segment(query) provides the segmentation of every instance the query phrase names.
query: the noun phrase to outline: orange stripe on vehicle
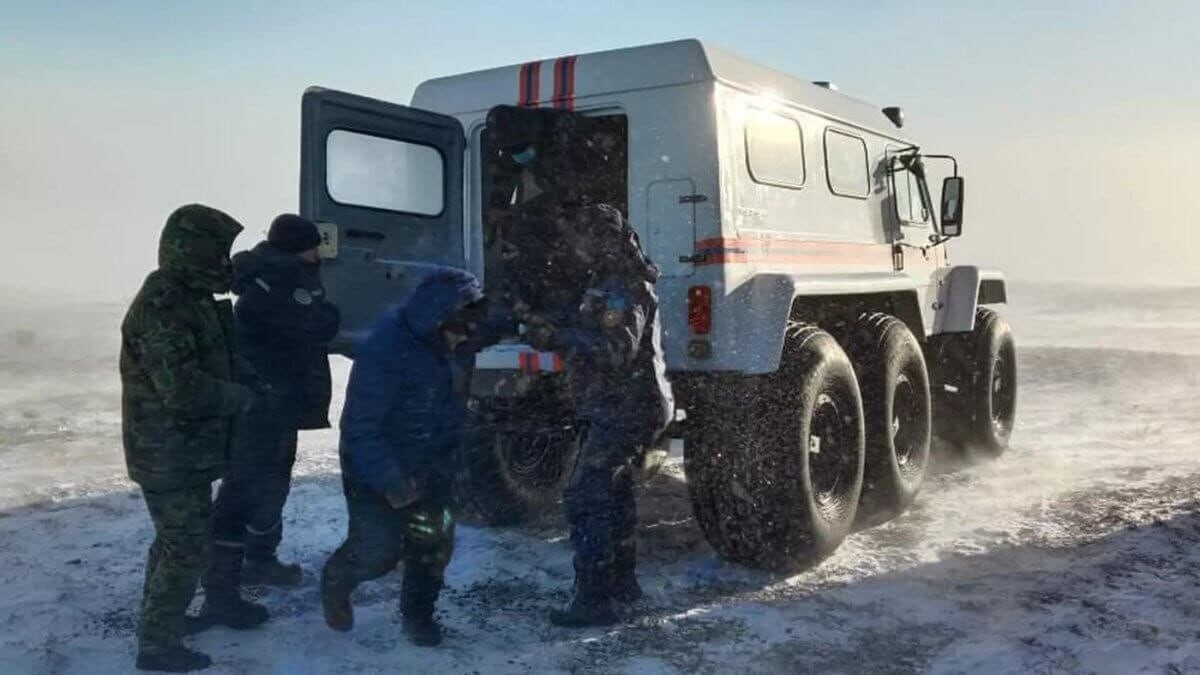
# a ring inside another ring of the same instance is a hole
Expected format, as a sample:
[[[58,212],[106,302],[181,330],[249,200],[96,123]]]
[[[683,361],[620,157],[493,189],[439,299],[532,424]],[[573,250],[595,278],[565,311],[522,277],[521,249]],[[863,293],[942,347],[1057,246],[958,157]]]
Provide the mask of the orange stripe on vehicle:
[[[565,370],[564,363],[560,355],[559,356],[556,352],[553,356],[553,368],[554,372],[561,372]]]

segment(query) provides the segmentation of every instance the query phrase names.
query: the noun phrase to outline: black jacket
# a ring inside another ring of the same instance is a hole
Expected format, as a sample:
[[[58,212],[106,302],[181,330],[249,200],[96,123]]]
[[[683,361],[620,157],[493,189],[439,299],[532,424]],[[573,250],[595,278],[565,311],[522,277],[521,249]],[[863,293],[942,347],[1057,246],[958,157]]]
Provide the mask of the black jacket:
[[[663,432],[674,416],[674,396],[667,376],[661,340],[661,327],[654,285],[659,276],[658,270],[645,256],[635,233],[617,209],[601,204],[566,209],[562,217],[571,227],[561,229],[560,240],[578,259],[577,268],[587,275],[581,292],[577,291],[575,307],[554,335],[554,349],[565,356],[578,416],[590,422],[594,433],[605,433],[632,445],[649,445]]]
[[[266,241],[233,257],[234,291],[239,295],[234,311],[238,353],[252,365],[257,375],[275,390],[281,413],[293,415],[298,429],[327,428],[331,391],[331,382],[327,352],[328,345],[338,332],[340,315],[336,307],[326,300],[319,276],[319,265],[305,262],[294,254],[280,251]]]

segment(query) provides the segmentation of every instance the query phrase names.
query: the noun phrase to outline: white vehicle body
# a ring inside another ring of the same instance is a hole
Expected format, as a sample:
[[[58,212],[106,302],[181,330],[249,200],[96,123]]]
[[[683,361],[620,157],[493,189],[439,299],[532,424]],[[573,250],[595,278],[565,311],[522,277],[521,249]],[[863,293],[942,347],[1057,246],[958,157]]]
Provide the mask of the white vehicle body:
[[[553,155],[580,141],[593,145],[589,166],[570,165],[580,188],[625,213],[662,275],[657,285],[666,364],[680,410],[671,434],[683,437],[686,475],[697,519],[714,549],[729,560],[786,570],[833,551],[858,517],[864,524],[893,516],[912,503],[924,479],[934,433],[962,452],[979,447],[994,456],[1005,450],[1016,415],[1016,351],[1007,323],[982,305],[1007,301],[1001,274],[949,263],[946,242],[961,233],[964,183],[951,156],[925,154],[899,131],[902,115],[752,63],[694,40],[686,41],[544,60],[432,80],[418,86],[410,107],[325,89],[309,89],[302,100],[300,212],[323,230],[326,292],[342,311],[342,330],[332,348],[348,355],[379,315],[439,265],[468,269],[500,297],[523,271],[511,261],[514,246],[539,246],[510,209],[541,189],[532,171],[517,170],[514,152]],[[488,522],[515,523],[559,501],[587,426],[579,424],[560,356],[534,352],[511,335],[506,342],[478,353],[455,490],[461,502]],[[936,210],[925,172],[925,159],[953,161]],[[526,120],[544,118],[570,122],[524,136]],[[544,106],[574,111],[591,119],[519,110]],[[662,449],[634,448],[647,468]]]
[[[945,246],[930,246],[930,237],[938,235],[932,215],[914,223],[897,217],[889,156],[913,146],[877,108],[823,86],[806,82],[691,40],[516,65],[427,81],[417,88],[411,106],[452,115],[462,123],[467,141],[464,237],[468,269],[483,276],[480,144],[488,109],[501,104],[568,106],[584,114],[623,114],[628,120],[628,214],[648,253],[664,272],[658,285],[667,362],[671,371],[731,371],[751,374],[771,372],[778,366],[784,327],[797,297],[879,294],[895,296],[904,306],[896,311],[919,336],[972,330],[976,303],[1004,301],[1004,282],[1000,273],[950,265]],[[859,190],[828,175],[827,144],[841,141],[865,147],[865,182]],[[711,333],[699,337],[688,330],[687,292],[698,285],[711,288]],[[480,355],[480,368],[515,368],[514,354],[510,348]],[[754,167],[790,169],[794,181],[754,176]],[[781,143],[771,133],[782,124],[797,125],[797,142]],[[766,141],[751,146],[758,122],[767,128]],[[688,346],[697,339],[710,343],[697,357]],[[555,363],[548,354],[535,367]]]

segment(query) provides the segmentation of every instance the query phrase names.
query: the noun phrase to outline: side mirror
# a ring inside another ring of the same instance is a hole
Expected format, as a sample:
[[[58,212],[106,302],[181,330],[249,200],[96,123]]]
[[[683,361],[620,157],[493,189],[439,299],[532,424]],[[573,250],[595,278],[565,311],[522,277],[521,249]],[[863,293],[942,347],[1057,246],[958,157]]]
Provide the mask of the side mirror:
[[[961,235],[962,229],[962,218],[964,187],[964,179],[956,176],[944,178],[941,197],[941,230],[943,235],[947,237],[956,237]]]

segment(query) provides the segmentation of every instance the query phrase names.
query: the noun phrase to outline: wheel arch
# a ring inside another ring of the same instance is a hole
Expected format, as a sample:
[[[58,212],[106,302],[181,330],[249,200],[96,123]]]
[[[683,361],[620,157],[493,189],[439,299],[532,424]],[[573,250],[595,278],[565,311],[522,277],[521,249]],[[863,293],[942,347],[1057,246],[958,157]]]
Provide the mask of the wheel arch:
[[[938,281],[938,297],[933,306],[934,311],[933,334],[971,332],[975,326],[976,311],[980,305],[1002,304],[1007,302],[1007,287],[1005,278],[1002,272],[971,266],[956,266],[948,269]]]
[[[801,276],[777,274],[762,274],[753,278],[733,293],[735,305],[753,309],[754,321],[740,321],[737,337],[738,348],[752,360],[750,366],[741,372],[747,375],[767,374],[778,370],[782,359],[785,335],[790,321],[814,323],[831,332],[841,341],[838,323],[850,324],[861,312],[875,311],[896,315],[921,341],[928,335],[916,283],[910,277],[892,274],[830,275]]]

